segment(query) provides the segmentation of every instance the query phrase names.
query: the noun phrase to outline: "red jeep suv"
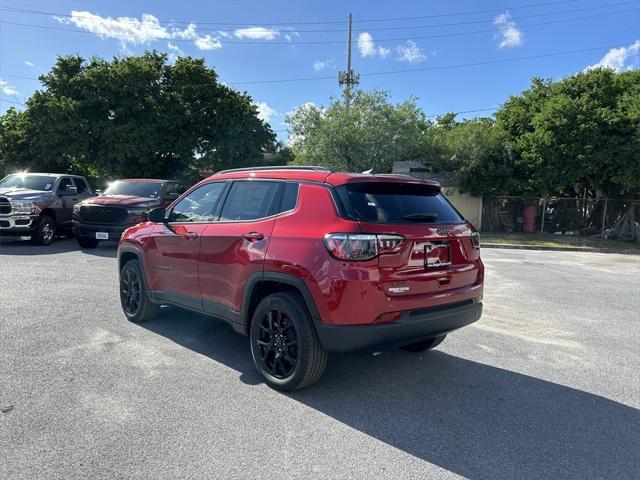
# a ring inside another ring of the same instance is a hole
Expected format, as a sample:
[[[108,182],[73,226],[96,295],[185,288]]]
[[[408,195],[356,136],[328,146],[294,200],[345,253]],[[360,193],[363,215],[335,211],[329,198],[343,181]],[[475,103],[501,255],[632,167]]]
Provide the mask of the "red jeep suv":
[[[480,258],[478,234],[447,201],[436,182],[398,175],[335,173],[322,167],[268,167],[222,171],[197,184],[166,208],[152,209],[148,222],[126,229],[119,246],[120,298],[125,315],[133,322],[148,320],[158,313],[161,305],[178,306],[225,320],[239,333],[249,336],[254,363],[269,385],[281,390],[294,390],[317,382],[325,367],[328,352],[375,352],[398,347],[415,352],[430,349],[440,344],[448,333],[481,318],[484,268]]]

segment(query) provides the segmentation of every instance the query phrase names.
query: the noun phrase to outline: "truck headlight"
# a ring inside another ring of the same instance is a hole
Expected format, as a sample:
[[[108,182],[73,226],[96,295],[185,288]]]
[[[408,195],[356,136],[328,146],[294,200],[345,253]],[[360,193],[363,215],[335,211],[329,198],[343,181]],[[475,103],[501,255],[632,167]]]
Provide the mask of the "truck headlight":
[[[34,202],[28,201],[10,201],[12,212],[26,214],[30,214],[35,212],[36,206]]]

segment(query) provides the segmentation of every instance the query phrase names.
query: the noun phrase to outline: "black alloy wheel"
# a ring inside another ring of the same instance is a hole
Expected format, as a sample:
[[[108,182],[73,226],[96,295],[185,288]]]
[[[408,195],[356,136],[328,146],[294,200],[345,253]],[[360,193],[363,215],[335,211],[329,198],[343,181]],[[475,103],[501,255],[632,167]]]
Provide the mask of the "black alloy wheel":
[[[327,361],[327,354],[318,338],[303,297],[296,292],[279,292],[267,296],[261,300],[253,313],[249,331],[251,352],[254,364],[269,386],[282,391],[292,391],[314,384],[321,376]]]
[[[264,369],[277,379],[287,379],[294,371],[298,362],[299,349],[298,336],[295,326],[291,319],[281,310],[277,308],[273,308],[266,313],[259,322],[259,330],[257,342],[260,360]]]
[[[142,299],[142,284],[140,276],[137,270],[133,268],[127,268],[125,267],[122,272],[121,277],[121,286],[120,291],[122,307],[125,313],[129,317],[134,317],[139,311]]]

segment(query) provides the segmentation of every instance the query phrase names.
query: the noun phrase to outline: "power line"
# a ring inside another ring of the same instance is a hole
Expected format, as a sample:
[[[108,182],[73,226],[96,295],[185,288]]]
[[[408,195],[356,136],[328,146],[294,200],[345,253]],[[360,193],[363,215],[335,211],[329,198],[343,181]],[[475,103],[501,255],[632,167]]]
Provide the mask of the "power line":
[[[470,35],[484,33],[491,33],[512,28],[509,26],[497,27],[490,29],[451,33],[395,38],[389,38],[375,39],[376,43],[393,42],[402,41],[453,37]],[[346,44],[346,40],[324,41],[246,41],[222,40],[218,39],[219,44],[262,45],[332,45]],[[0,23],[32,28],[60,31],[70,33],[77,33],[93,35],[101,35],[106,37],[130,39],[132,36],[113,34],[100,34],[84,30],[72,30],[64,28],[50,26],[29,24],[0,20]],[[610,12],[605,12],[598,14],[544,22],[523,25],[519,25],[519,28],[526,28],[547,25],[564,23],[572,21],[594,18],[600,18],[604,16],[625,13],[640,10],[640,7]],[[175,38],[167,37],[155,37],[147,39],[149,41],[168,40],[174,42],[193,42],[194,39]]]
[[[15,104],[22,106],[26,106],[22,103],[17,101],[1,98],[0,97],[0,102],[3,102]]]
[[[388,18],[362,19],[354,21],[354,23],[373,23],[416,20],[435,18],[442,18],[491,13],[504,12],[507,8],[500,8],[498,9],[487,9],[470,11],[454,12],[416,16]],[[198,23],[202,25],[245,26],[259,26],[278,25],[282,26],[305,25],[344,24],[344,20],[328,20],[326,21],[298,21],[282,23],[274,22],[223,22],[199,21]],[[528,4],[508,7],[508,10],[517,10],[580,2],[586,0],[557,0],[550,2]],[[190,21],[183,21],[159,20],[160,23],[168,23],[174,25],[188,25],[196,22]],[[52,12],[45,12],[33,10],[41,13],[51,15],[60,15]],[[16,10],[27,10],[14,7],[7,7]]]
[[[621,41],[619,43],[579,49],[546,53],[527,56],[488,60],[483,61],[416,68],[410,69],[402,69],[383,71],[362,73],[359,75],[368,77],[431,71],[446,70],[522,61],[575,54],[609,49],[618,47],[628,42]],[[335,76],[321,76],[278,79],[257,80],[230,82],[224,82],[226,85],[270,84],[328,80],[334,80]],[[210,87],[214,85],[210,83],[195,83],[193,84],[159,85],[162,88],[175,88]],[[38,78],[21,76],[5,73],[0,73],[0,76],[30,80],[40,80]],[[154,89],[159,86],[153,86]]]
[[[512,21],[519,21],[530,18],[548,17],[548,16],[596,10],[639,3],[635,0],[629,1],[605,4],[595,6],[550,12],[512,17],[509,19]],[[399,30],[433,28],[459,26],[477,24],[487,24],[487,19],[482,20],[477,20],[460,22],[420,25],[397,26],[385,27],[374,27],[361,30],[354,30],[354,33],[369,31],[376,31]],[[70,14],[66,14],[58,12],[49,12],[2,6],[0,9],[8,12],[51,16],[65,18],[79,18]],[[202,25],[207,23],[192,21],[194,22],[174,21],[162,21],[158,20],[158,24],[163,27],[175,27],[176,25],[193,23],[199,31],[233,32],[237,29],[229,28],[204,28],[196,25]],[[335,32],[344,33],[345,29],[341,28],[339,29],[296,30],[296,33],[331,33]],[[115,19],[120,23],[129,23],[137,26],[141,21],[136,18],[125,18],[119,17]],[[270,26],[275,30],[284,25],[275,23]]]

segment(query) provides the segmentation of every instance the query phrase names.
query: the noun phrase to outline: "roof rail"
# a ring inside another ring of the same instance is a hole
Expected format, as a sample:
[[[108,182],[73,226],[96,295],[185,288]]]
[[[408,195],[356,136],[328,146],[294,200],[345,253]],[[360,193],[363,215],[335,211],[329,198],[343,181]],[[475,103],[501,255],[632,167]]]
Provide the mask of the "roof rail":
[[[237,172],[253,171],[284,170],[304,170],[322,172],[332,172],[331,170],[325,167],[317,166],[260,166],[256,167],[249,167],[230,169],[220,171],[215,174],[221,174]]]

